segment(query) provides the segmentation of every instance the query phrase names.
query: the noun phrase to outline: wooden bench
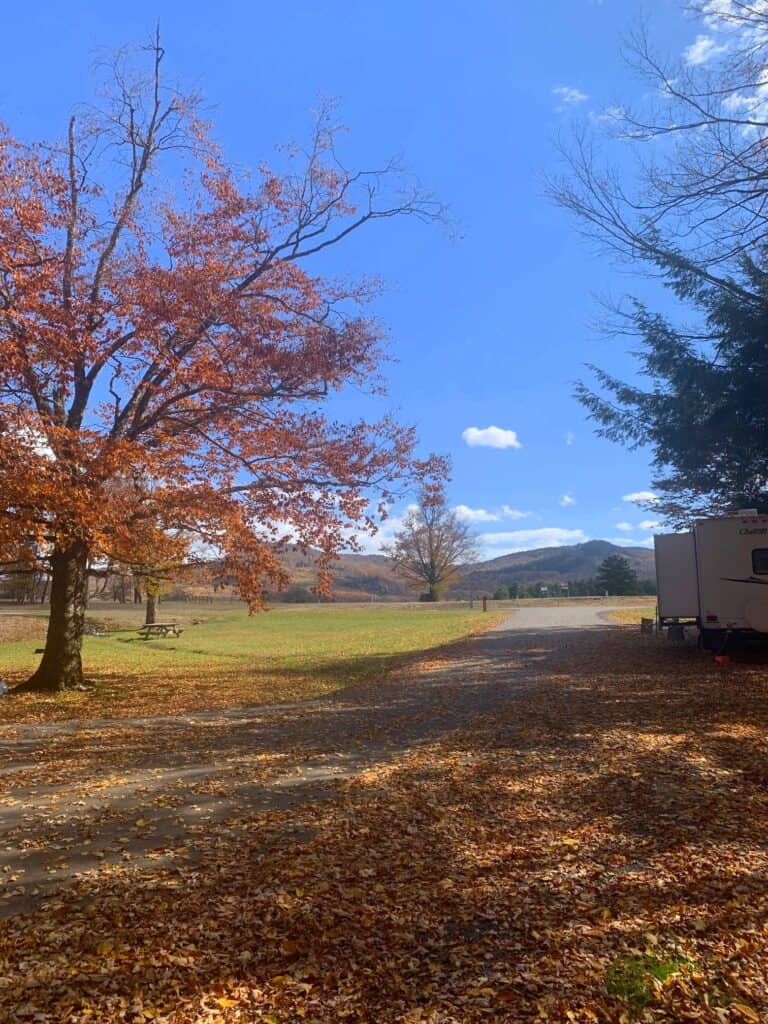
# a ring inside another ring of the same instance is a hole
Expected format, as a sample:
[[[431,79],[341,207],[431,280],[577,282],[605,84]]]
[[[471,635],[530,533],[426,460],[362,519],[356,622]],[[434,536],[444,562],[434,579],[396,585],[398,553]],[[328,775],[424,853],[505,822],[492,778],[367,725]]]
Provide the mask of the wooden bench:
[[[147,624],[141,627],[138,631],[142,639],[147,640],[151,638],[165,638],[170,636],[179,637],[183,632],[176,623],[170,622],[158,622],[151,624]]]

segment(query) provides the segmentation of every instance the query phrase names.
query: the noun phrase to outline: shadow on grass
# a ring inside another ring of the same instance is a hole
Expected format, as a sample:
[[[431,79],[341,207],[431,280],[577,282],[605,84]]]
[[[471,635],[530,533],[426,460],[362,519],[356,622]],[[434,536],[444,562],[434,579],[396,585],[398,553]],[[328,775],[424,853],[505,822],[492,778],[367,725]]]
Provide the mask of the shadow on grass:
[[[380,682],[418,662],[443,660],[462,650],[473,637],[465,636],[439,644],[391,653],[333,656],[297,654],[289,659],[295,663],[286,667],[286,654],[261,655],[255,650],[250,665],[243,664],[243,655],[177,646],[165,640],[149,641],[131,637],[113,639],[127,648],[126,660],[134,644],[136,652],[157,652],[165,657],[162,665],[150,665],[139,671],[127,659],[119,671],[86,669],[86,692],[68,695],[23,694],[10,689],[0,704],[0,724],[39,720],[40,709],[55,721],[103,719],[200,712],[209,707],[258,707],[270,704],[310,700],[362,684]],[[12,683],[22,682],[29,673],[8,673]],[[178,653],[179,664],[168,663],[167,657]],[[236,659],[238,667],[230,667]]]

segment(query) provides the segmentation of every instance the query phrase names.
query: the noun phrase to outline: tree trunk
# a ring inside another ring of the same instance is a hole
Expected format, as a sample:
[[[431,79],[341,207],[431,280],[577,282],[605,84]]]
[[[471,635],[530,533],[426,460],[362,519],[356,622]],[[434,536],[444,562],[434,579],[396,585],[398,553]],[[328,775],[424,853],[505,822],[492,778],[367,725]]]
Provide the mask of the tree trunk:
[[[87,550],[85,544],[78,541],[65,548],[55,548],[51,557],[50,613],[45,648],[40,666],[31,678],[17,690],[25,691],[60,692],[81,686],[83,682],[81,652],[85,612],[85,590],[87,583]]]
[[[147,589],[146,600],[145,625],[150,625],[156,622],[156,595]]]

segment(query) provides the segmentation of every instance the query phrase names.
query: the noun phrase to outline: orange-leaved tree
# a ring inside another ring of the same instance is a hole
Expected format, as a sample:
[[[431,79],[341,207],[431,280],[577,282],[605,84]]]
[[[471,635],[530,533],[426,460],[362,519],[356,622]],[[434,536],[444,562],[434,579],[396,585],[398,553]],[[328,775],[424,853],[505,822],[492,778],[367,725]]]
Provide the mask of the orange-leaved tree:
[[[353,527],[372,528],[369,509],[415,483],[438,486],[446,468],[442,459],[416,459],[414,432],[392,421],[339,423],[322,410],[324,401],[347,384],[380,387],[381,329],[360,307],[373,294],[371,285],[326,279],[309,271],[307,261],[371,221],[406,214],[430,221],[440,215],[439,205],[391,164],[376,172],[351,172],[334,153],[335,127],[328,107],[319,114],[310,147],[290,153],[281,175],[262,166],[253,181],[243,181],[224,160],[199,118],[197,100],[165,87],[161,44],[157,37],[139,58],[120,56],[109,66],[109,87],[99,108],[72,119],[62,145],[28,145],[0,132],[0,560],[23,557],[51,573],[51,609],[46,645],[40,666],[23,688],[57,691],[79,685],[88,566],[109,564],[180,565],[215,554],[218,569],[236,577],[241,594],[257,609],[265,584],[286,584],[278,547],[288,541],[317,551],[322,578]]]

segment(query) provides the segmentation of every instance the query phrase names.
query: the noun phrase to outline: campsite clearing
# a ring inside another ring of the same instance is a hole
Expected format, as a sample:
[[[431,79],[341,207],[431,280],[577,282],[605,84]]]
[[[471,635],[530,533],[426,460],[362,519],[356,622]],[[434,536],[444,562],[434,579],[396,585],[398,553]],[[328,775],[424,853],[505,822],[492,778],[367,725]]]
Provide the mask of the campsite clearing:
[[[407,658],[457,641],[498,623],[500,615],[463,605],[431,606],[426,604],[368,605],[279,605],[267,613],[249,616],[240,604],[215,606],[163,605],[163,618],[175,619],[184,630],[181,636],[145,640],[136,632],[142,621],[142,609],[130,606],[92,610],[90,621],[97,634],[84,637],[84,663],[88,689],[54,696],[28,694],[0,699],[0,723],[170,714],[235,706],[304,700],[382,675]],[[0,620],[7,623],[6,633],[22,632],[22,638],[0,643],[0,678],[18,683],[33,671],[41,656],[35,653],[45,635],[45,621],[41,617],[7,613]]]

